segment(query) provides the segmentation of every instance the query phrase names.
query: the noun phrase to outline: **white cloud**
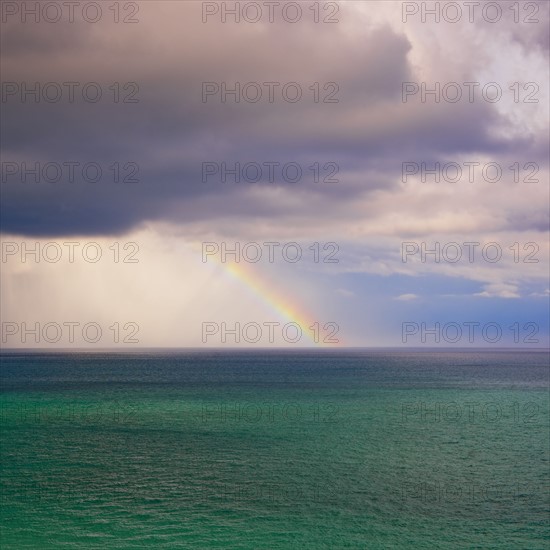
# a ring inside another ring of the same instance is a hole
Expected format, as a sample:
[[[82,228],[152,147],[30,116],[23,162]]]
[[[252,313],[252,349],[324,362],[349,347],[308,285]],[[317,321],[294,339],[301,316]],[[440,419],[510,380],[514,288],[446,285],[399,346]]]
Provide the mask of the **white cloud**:
[[[518,291],[518,287],[511,284],[497,283],[495,284],[489,284],[484,286],[485,290],[480,293],[473,294],[475,296],[487,298],[504,298],[508,299],[521,297]]]
[[[351,291],[346,289],[338,288],[337,290],[336,288],[336,293],[346,297],[351,297],[355,296],[355,293]]]
[[[545,289],[544,291],[540,293],[538,292],[534,292],[530,294],[529,295],[529,296],[534,297],[544,297],[542,298],[550,297],[550,289]]]
[[[394,298],[395,300],[404,301],[412,301],[418,299],[419,297],[418,295],[410,293],[406,293],[408,294],[402,294]]]

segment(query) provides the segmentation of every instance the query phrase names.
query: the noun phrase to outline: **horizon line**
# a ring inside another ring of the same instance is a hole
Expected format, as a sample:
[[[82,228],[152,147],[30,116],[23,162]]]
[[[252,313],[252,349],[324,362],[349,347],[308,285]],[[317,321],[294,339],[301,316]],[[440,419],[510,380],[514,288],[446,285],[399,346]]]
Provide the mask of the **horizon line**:
[[[550,352],[550,347],[507,346],[493,347],[486,346],[480,347],[427,346],[360,346],[330,347],[303,346],[299,347],[237,347],[195,347],[191,346],[177,347],[173,346],[169,347],[156,346],[135,348],[129,348],[121,347],[97,348],[92,347],[70,348],[57,347],[53,348],[0,348],[0,355],[4,353],[60,352],[96,352],[100,353],[113,352],[139,353],[149,351],[202,351],[206,352],[213,351],[223,351],[227,352],[236,351],[292,351],[296,352],[305,351],[314,351],[318,353],[331,352],[339,352],[347,350],[381,350],[404,351],[525,351]]]

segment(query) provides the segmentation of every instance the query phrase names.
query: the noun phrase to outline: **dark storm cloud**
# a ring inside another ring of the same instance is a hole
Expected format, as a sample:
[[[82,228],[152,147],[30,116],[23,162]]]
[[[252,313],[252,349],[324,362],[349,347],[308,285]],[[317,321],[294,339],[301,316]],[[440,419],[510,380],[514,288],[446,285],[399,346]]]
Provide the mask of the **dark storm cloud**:
[[[41,56],[45,54],[52,55],[57,55],[67,50],[78,50],[82,52],[89,43],[91,32],[90,25],[83,22],[72,23],[61,21],[54,24],[19,24],[9,18],[6,23],[2,24],[2,32],[0,38],[1,49],[4,56],[12,56],[21,58],[34,55]]]
[[[399,185],[402,161],[465,153],[504,154],[517,150],[529,151],[541,145],[527,138],[496,137],[492,129],[504,119],[491,104],[402,104],[401,82],[417,80],[409,59],[412,46],[408,38],[389,27],[365,27],[360,34],[348,32],[344,26],[293,25],[199,25],[196,3],[156,2],[154,11],[144,12],[140,25],[123,27],[95,24],[81,34],[78,26],[31,25],[18,34],[12,25],[4,39],[3,80],[18,82],[98,82],[105,96],[97,105],[77,99],[74,103],[22,103],[13,98],[2,104],[3,125],[2,140],[4,162],[96,162],[102,166],[107,180],[113,162],[139,164],[139,183],[87,182],[21,183],[16,176],[2,183],[2,230],[9,233],[56,236],[121,233],[148,221],[187,223],[234,216],[253,220],[299,216],[318,224],[319,209],[325,205],[344,210],[349,201]],[[315,162],[338,162],[341,170],[339,187],[262,181],[256,184],[202,183],[202,162],[298,162],[306,167]],[[300,82],[307,94],[311,83],[337,82],[339,89],[337,104],[314,103],[305,99],[293,105],[283,101],[234,104],[200,100],[203,81],[222,82]],[[113,103],[109,87],[115,82],[138,82],[139,104]],[[293,199],[279,204],[262,195],[276,187]]]

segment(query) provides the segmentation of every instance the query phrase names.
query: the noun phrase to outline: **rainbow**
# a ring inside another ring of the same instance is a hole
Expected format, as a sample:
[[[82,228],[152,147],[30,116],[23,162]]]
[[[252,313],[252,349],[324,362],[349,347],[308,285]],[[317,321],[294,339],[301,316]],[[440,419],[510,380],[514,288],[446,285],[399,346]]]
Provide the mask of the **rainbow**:
[[[223,263],[218,260],[218,263],[231,278],[242,284],[253,294],[263,302],[271,309],[275,311],[279,317],[290,322],[297,323],[302,329],[302,334],[316,346],[334,346],[339,344],[324,344],[323,339],[328,335],[323,329],[324,322],[319,321],[320,326],[317,335],[317,342],[313,330],[308,328],[316,322],[314,317],[297,306],[292,304],[289,298],[283,297],[273,284],[264,279],[249,266],[233,262],[227,263]],[[333,337],[341,340],[338,334]]]

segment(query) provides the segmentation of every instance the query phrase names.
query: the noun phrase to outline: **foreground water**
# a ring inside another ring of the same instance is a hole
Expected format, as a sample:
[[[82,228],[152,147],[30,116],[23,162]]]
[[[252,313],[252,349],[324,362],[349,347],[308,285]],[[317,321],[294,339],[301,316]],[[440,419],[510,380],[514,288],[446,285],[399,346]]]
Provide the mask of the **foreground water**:
[[[95,353],[2,354],[1,372],[1,450],[2,548],[192,548],[287,549],[484,548],[547,549],[549,537],[549,357],[547,352],[411,352],[330,350],[313,352],[199,352],[127,354]]]

